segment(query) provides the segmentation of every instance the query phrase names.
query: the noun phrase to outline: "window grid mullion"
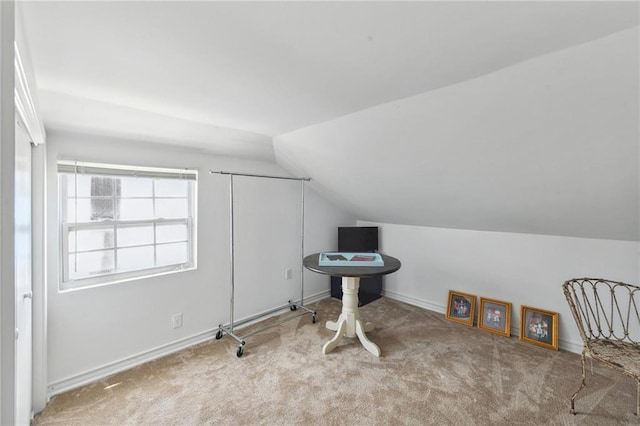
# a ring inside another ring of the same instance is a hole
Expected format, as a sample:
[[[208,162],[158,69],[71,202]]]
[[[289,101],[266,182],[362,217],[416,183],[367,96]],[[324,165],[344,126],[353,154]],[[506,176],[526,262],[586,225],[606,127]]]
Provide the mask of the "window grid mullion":
[[[195,213],[194,214],[195,203],[188,203],[187,220],[187,232],[188,238],[193,244],[187,244],[187,253],[188,259],[194,259],[195,244],[195,240],[192,227],[192,219]],[[187,185],[187,194],[188,200],[195,200],[194,193],[193,194],[194,189],[193,185]]]
[[[77,172],[77,168],[74,174],[74,220],[77,224],[78,220],[78,193]],[[77,265],[77,254],[78,242],[77,240],[78,236],[77,231],[74,234],[74,251],[75,249],[74,258],[74,272],[78,272]]]
[[[133,226],[157,223],[161,225],[165,224],[169,225],[174,224],[186,224],[189,218],[174,218],[170,219],[157,219],[135,220],[126,221],[120,220],[117,221],[117,225],[121,227]],[[107,220],[103,221],[79,222],[62,222],[71,228],[76,229],[107,228],[111,227],[116,222],[111,220]]]
[[[157,219],[156,204],[156,194],[155,187],[156,181],[154,178],[152,181],[152,195],[153,215],[154,219],[153,228],[153,261],[154,266],[157,266],[157,222],[154,221]]]
[[[115,220],[112,226],[113,234],[114,241],[113,239],[114,262],[114,267],[115,271],[118,271],[118,247],[119,249],[118,240],[118,235],[117,237],[118,231],[118,222],[116,221]]]
[[[114,242],[113,246],[114,264],[114,270],[117,271],[119,270],[118,265],[118,251],[117,228],[119,217],[120,201],[118,200],[116,186],[116,178],[112,178],[113,182],[112,186],[113,188],[113,224]]]
[[[146,247],[160,246],[164,246],[174,244],[185,243],[189,243],[188,239],[183,240],[177,240],[173,241],[161,242],[154,244],[155,243],[141,244],[136,244],[128,246],[118,247],[120,249],[126,249]],[[100,248],[81,250],[72,253],[79,253],[81,254],[86,253],[110,251],[114,248],[108,247],[110,248]]]
[[[62,272],[63,280],[68,280],[69,274],[69,258],[68,239],[68,235],[69,229],[63,222],[62,229],[62,239],[61,243],[62,251],[63,263],[63,267]],[[75,258],[75,251],[74,256]],[[77,251],[77,246],[76,249]]]

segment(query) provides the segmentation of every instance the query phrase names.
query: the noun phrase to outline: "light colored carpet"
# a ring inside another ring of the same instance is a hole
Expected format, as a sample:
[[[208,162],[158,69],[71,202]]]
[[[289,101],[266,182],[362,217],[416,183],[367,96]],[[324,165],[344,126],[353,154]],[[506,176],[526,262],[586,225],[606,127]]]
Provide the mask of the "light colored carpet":
[[[361,308],[361,317],[377,325],[367,336],[383,350],[380,358],[373,357],[356,340],[347,339],[329,355],[322,355],[321,347],[334,333],[324,327],[324,321],[337,319],[341,305],[340,300],[326,299],[312,306],[318,311],[318,324],[312,324],[308,314],[248,338],[243,358],[236,358],[237,342],[228,336],[202,344],[55,397],[43,412],[36,416],[34,425],[96,425],[100,424],[135,425],[250,425],[257,424],[274,425],[315,424],[328,425],[530,425],[553,424],[563,425],[638,424],[635,414],[635,381],[596,363],[588,374],[586,387],[576,401],[577,416],[569,414],[569,398],[580,382],[580,356],[570,353],[553,351],[448,321],[440,314],[388,299],[382,298]]]

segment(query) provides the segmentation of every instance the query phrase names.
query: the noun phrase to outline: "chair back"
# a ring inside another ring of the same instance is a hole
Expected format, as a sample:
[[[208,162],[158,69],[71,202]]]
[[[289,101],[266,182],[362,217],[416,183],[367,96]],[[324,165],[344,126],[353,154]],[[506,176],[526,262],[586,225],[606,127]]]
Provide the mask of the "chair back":
[[[629,284],[601,279],[587,278],[567,280],[563,285],[563,290],[585,346],[590,348],[590,343],[595,340],[607,340],[628,343],[636,345],[640,344],[640,287]]]

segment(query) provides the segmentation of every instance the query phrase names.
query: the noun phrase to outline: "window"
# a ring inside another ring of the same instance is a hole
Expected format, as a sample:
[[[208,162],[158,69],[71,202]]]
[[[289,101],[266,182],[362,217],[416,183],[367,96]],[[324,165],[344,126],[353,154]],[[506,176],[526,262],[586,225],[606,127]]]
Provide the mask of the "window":
[[[195,268],[195,204],[197,184],[197,171],[120,166],[59,160],[58,164],[62,257],[62,290],[109,283],[169,272]]]

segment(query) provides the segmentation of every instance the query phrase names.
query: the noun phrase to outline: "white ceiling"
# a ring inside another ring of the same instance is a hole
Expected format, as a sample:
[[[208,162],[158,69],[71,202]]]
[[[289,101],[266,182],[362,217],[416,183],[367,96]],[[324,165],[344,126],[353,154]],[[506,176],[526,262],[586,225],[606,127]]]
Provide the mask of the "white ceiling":
[[[638,24],[637,4],[629,2],[612,7],[610,2],[405,2],[85,2],[26,2],[20,5],[35,71],[45,127],[177,143],[199,147],[221,154],[273,160],[272,137],[379,105],[475,78],[540,55],[581,44]]]
[[[197,147],[216,154],[272,161],[296,175],[313,177],[312,187],[360,219],[413,225],[639,241],[640,236],[639,89],[639,2],[540,2],[159,2],[26,2],[19,3],[31,54],[46,128]]]

